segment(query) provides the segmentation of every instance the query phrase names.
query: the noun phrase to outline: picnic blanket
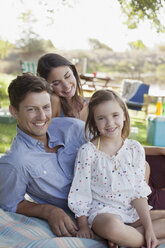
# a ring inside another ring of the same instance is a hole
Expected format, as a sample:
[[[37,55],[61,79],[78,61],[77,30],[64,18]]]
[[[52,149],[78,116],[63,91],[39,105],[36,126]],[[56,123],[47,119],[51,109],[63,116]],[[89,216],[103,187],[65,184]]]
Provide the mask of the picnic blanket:
[[[46,248],[103,248],[107,248],[107,241],[94,240],[82,238],[71,238],[65,237],[59,238],[54,235],[46,221],[33,217],[27,217],[23,215],[10,212],[6,212],[0,209],[0,247],[3,248]],[[159,246],[159,248],[165,248],[165,244]]]
[[[43,220],[33,217],[27,217],[23,215],[10,212],[6,212],[0,209],[0,247],[7,248],[35,248],[93,248],[108,248],[106,241],[98,241],[89,239],[73,238],[64,237],[62,238],[55,237],[48,224],[45,220]]]

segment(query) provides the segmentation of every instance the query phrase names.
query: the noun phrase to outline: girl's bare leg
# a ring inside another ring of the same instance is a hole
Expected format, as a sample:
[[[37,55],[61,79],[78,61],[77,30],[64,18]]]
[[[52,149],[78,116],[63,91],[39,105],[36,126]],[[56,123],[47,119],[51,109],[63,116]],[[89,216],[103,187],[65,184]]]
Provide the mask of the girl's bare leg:
[[[118,245],[122,246],[131,247],[141,247],[145,243],[143,234],[141,233],[133,227],[128,225],[125,225],[122,221],[118,216],[111,214],[107,213],[103,213],[96,216],[93,222],[92,227],[95,233],[103,238],[107,239],[109,242],[111,241]]]
[[[150,214],[151,218],[152,221],[160,219],[164,219],[165,217],[165,210],[150,210]],[[134,228],[141,226],[141,221],[140,220],[136,221],[136,222],[131,224],[131,226],[136,227]]]

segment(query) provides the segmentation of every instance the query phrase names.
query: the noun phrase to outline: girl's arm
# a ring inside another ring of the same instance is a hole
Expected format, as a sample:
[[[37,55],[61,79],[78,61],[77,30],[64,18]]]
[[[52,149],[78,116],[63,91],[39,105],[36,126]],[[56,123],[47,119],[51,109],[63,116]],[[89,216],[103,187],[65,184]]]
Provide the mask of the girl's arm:
[[[87,220],[87,218],[85,215],[77,218],[78,224],[78,231],[76,236],[82,238],[89,238],[94,239],[94,235],[93,231],[89,228]]]
[[[87,143],[82,146],[79,150],[76,158],[74,176],[70,190],[68,198],[68,205],[72,212],[74,212],[76,217],[78,220],[78,227],[81,229],[77,232],[79,237],[93,238],[93,233],[88,226],[87,221],[87,216],[89,215],[89,211],[91,207],[92,200],[91,185],[91,174],[92,156],[89,144]]]
[[[144,148],[146,155],[165,155],[165,147],[161,147],[149,146],[144,146]]]
[[[132,201],[132,204],[135,208],[140,218],[140,220],[144,228],[144,234],[146,242],[147,248],[153,248],[157,246],[158,245],[158,241],[153,230],[152,222],[151,219],[148,206],[147,199],[148,198],[139,198]]]

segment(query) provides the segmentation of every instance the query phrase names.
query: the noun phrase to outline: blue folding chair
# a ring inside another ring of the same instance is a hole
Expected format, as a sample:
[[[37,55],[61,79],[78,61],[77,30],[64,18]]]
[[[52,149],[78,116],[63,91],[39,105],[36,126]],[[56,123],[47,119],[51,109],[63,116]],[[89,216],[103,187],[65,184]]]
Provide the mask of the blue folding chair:
[[[136,92],[130,99],[126,100],[125,101],[128,108],[129,109],[137,111],[144,111],[145,113],[145,118],[146,118],[148,113],[149,97],[146,96],[146,101],[144,101],[144,96],[145,94],[148,95],[149,88],[150,86],[143,83],[141,83]]]
[[[142,83],[137,90],[133,97],[132,97],[128,100],[126,100],[127,107],[130,109],[137,110],[137,111],[142,110],[142,106],[143,107],[147,104],[145,103],[144,102],[144,94],[148,94],[149,89],[149,85],[147,85],[143,83]]]

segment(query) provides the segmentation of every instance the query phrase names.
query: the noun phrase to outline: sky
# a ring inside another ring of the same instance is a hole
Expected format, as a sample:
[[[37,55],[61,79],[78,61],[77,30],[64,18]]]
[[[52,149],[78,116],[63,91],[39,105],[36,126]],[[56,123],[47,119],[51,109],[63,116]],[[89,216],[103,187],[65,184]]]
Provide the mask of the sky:
[[[60,0],[46,0],[54,9],[53,25],[49,25],[49,22],[45,8],[42,4],[38,4],[39,0],[32,0],[24,1],[23,5],[20,0],[6,0],[1,4],[0,13],[0,38],[12,42],[16,42],[22,34],[22,27],[21,20],[18,18],[23,11],[30,9],[38,21],[33,26],[33,30],[39,34],[41,38],[47,39],[51,39],[56,48],[69,50],[74,49],[89,49],[89,45],[88,38],[95,38],[109,46],[115,51],[124,51],[128,49],[128,43],[133,41],[142,40],[147,47],[152,48],[157,45],[165,42],[165,34],[159,34],[154,30],[152,29],[148,22],[141,23],[138,29],[133,30],[129,30],[126,25],[123,24],[124,18],[117,0],[70,0],[73,7],[64,6],[60,4]],[[162,14],[161,19],[163,24],[165,22],[165,15]]]

